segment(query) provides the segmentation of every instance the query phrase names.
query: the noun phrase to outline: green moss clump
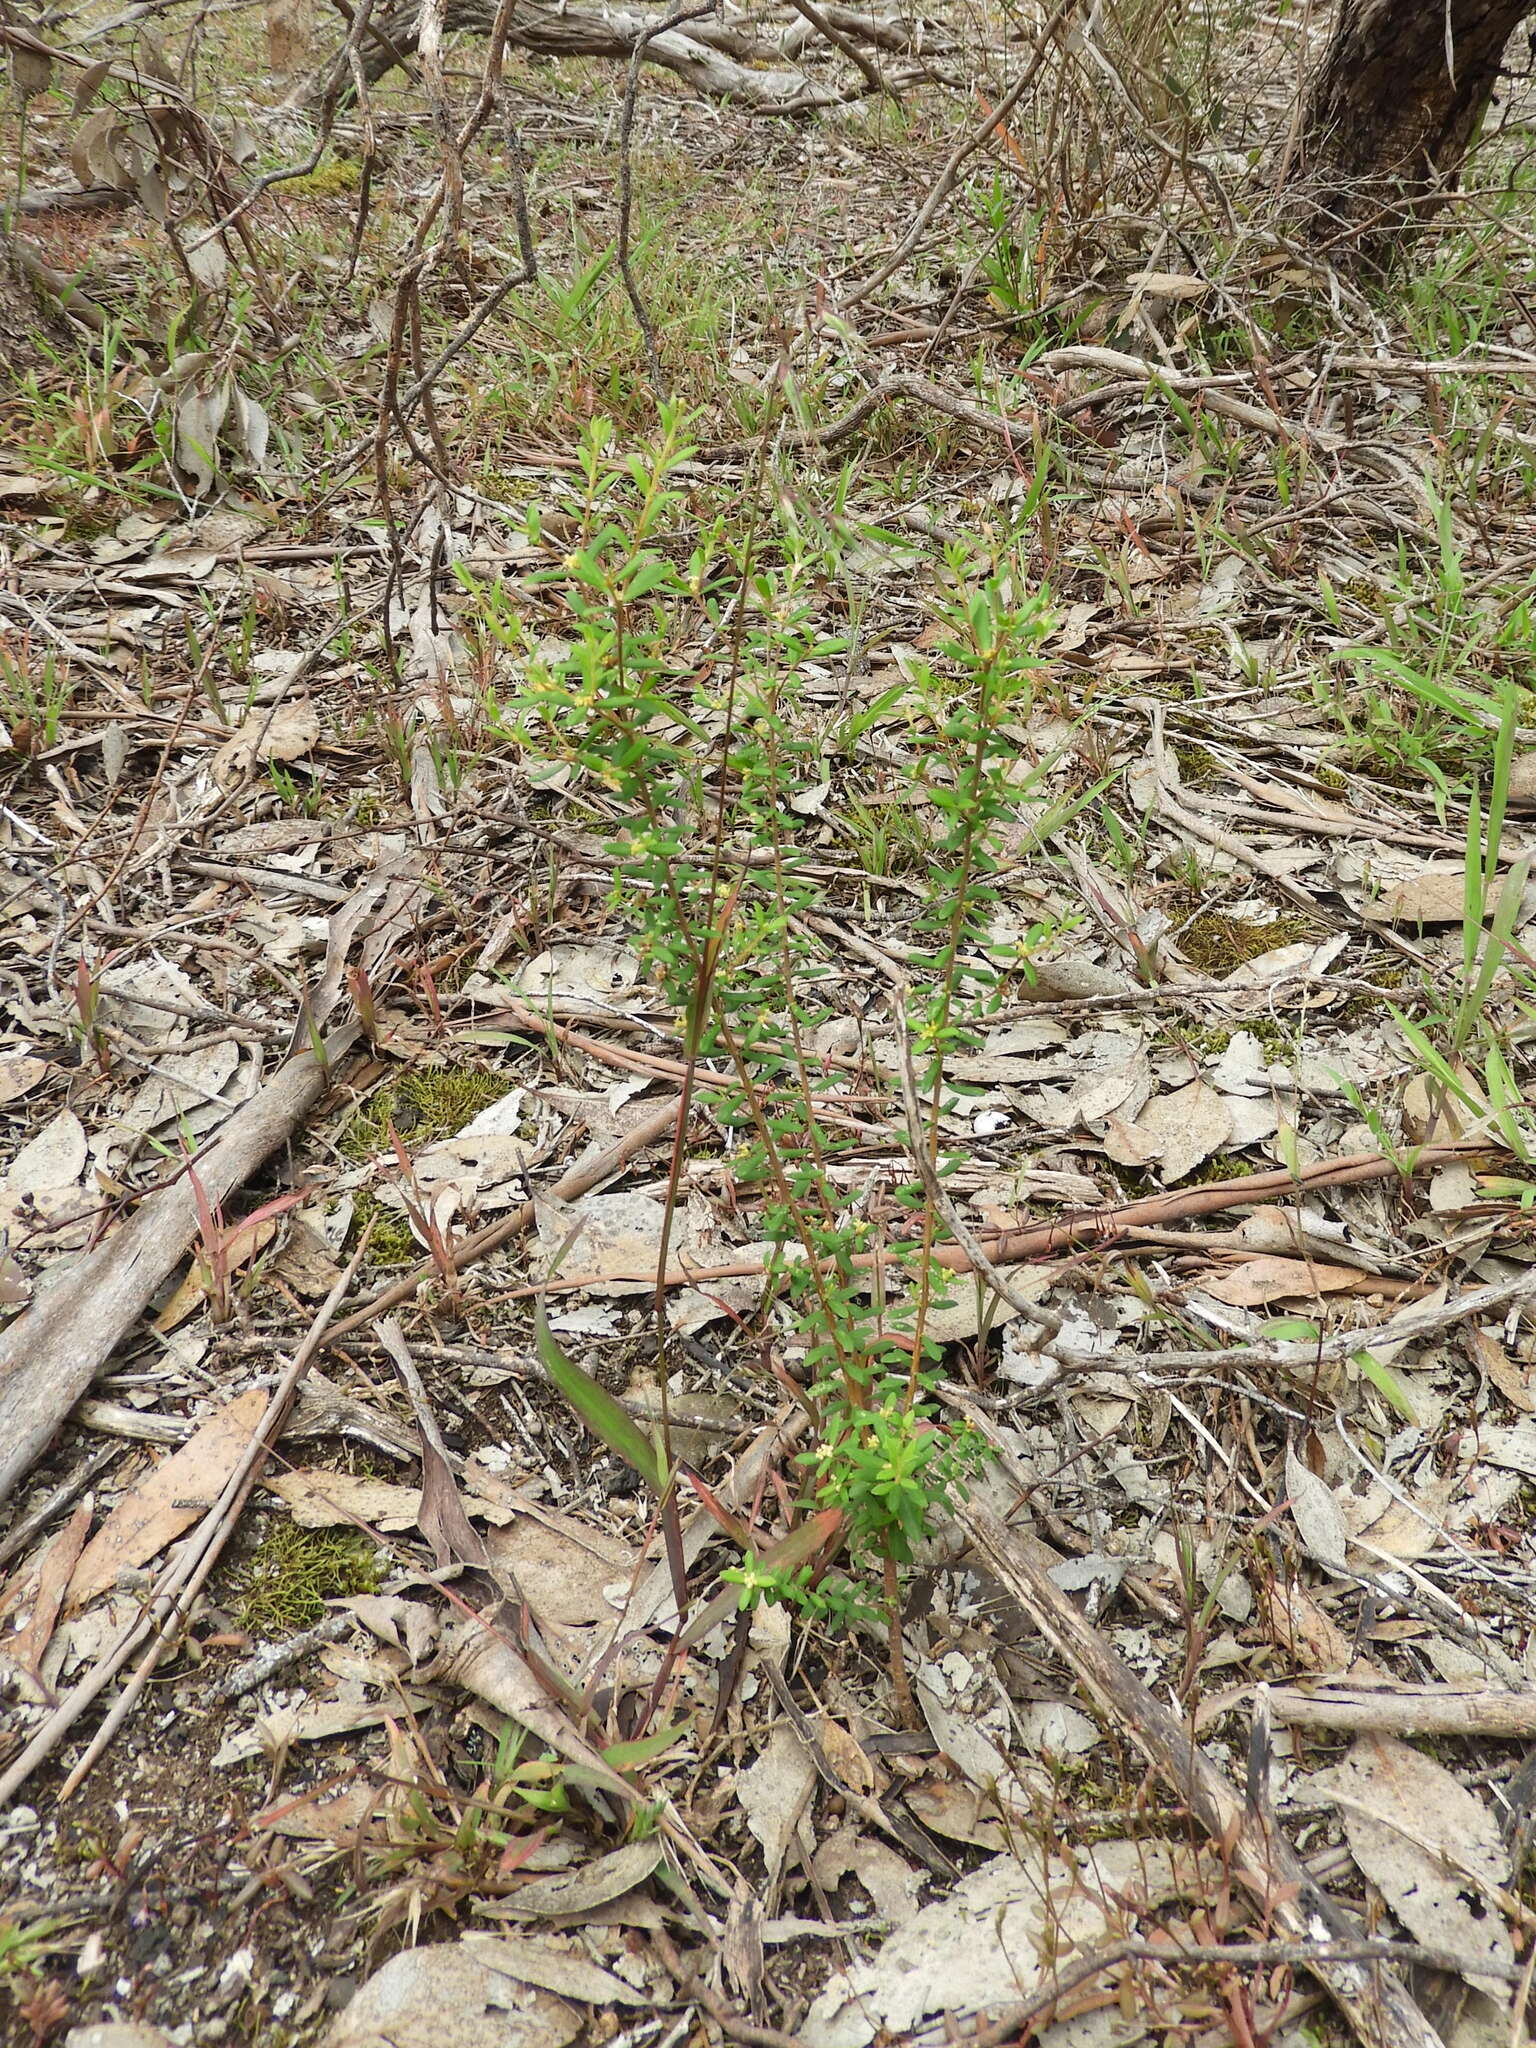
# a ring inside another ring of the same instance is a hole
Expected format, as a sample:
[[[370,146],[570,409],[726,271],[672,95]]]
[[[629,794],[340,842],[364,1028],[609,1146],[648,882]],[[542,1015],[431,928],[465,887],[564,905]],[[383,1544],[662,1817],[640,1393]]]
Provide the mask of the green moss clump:
[[[280,191],[299,197],[328,197],[354,193],[362,187],[362,163],[356,159],[337,158],[300,178],[286,181]]]
[[[1182,1187],[1192,1187],[1247,1177],[1263,1168],[1254,1159],[1238,1153],[1219,1151],[1211,1155],[1178,1184]]]
[[[1181,1044],[1200,1059],[1219,1059],[1231,1042],[1232,1032],[1218,1027],[1203,1027],[1192,1025],[1180,1032],[1177,1039],[1170,1034],[1167,1038],[1168,1044]]]
[[[1177,1033],[1167,1032],[1159,1034],[1158,1042],[1182,1051],[1186,1050],[1202,1061],[1216,1061],[1225,1053],[1235,1035],[1234,1031],[1219,1027],[1204,1027],[1191,1024]],[[1293,1034],[1276,1017],[1264,1016],[1247,1020],[1240,1028],[1254,1037],[1269,1060],[1288,1058],[1293,1046]]]
[[[303,1529],[284,1517],[275,1519],[265,1537],[238,1572],[236,1616],[242,1629],[252,1636],[273,1640],[317,1624],[324,1617],[326,1601],[374,1592],[380,1580],[374,1545],[364,1533],[351,1528]]]
[[[372,1226],[368,1242],[367,1262],[376,1268],[387,1269],[405,1268],[414,1264],[423,1255],[403,1212],[381,1203],[373,1190],[365,1188],[356,1194],[347,1243],[354,1248],[365,1230]]]
[[[1295,1034],[1276,1017],[1267,1015],[1249,1020],[1243,1027],[1253,1035],[1270,1061],[1288,1060],[1294,1051]]]
[[[391,1126],[409,1149],[455,1133],[508,1092],[511,1083],[504,1077],[461,1065],[407,1072],[396,1082],[378,1091],[350,1118],[338,1137],[338,1149],[349,1160],[363,1162],[389,1150]]]
[[[1309,935],[1308,921],[1302,916],[1281,917],[1264,922],[1237,918],[1216,909],[1201,913],[1177,934],[1178,948],[1196,969],[1213,976],[1224,974],[1249,961],[1282,946],[1300,941]]]
[[[1226,779],[1220,764],[1208,750],[1197,745],[1187,744],[1175,744],[1172,750],[1178,765],[1182,782],[1186,787],[1200,787],[1222,782]]]

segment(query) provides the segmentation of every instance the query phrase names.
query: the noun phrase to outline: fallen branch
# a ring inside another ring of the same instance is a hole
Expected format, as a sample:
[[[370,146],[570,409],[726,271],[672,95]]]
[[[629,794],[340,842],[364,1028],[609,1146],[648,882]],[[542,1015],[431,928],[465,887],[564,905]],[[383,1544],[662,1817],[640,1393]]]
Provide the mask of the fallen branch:
[[[200,1207],[217,1210],[291,1134],[330,1087],[335,1062],[355,1042],[356,1028],[348,1027],[326,1043],[324,1062],[306,1051],[283,1066],[252,1100],[235,1112],[211,1147],[171,1181],[142,1199],[133,1217],[79,1261],[0,1335],[0,1505],[43,1452],[74,1405],[87,1392],[117,1346],[188,1251],[200,1228]]]
[[[1325,1731],[1369,1732],[1399,1735],[1452,1735],[1528,1741],[1536,1737],[1536,1696],[1527,1691],[1474,1690],[1462,1691],[1444,1687],[1369,1688],[1320,1685],[1313,1688],[1271,1687],[1268,1696],[1273,1720],[1287,1725]]]
[[[0,1545],[0,1567],[4,1567],[32,1541],[63,1508],[70,1506],[105,1467],[121,1454],[121,1445],[110,1442],[91,1452],[23,1517],[13,1525]]]
[[[15,239],[12,245],[15,260],[22,274],[34,288],[50,297],[69,316],[98,334],[105,333],[112,319],[97,303],[78,290],[72,279],[46,262],[34,248],[23,240]]]
[[[785,446],[831,448],[856,431],[878,410],[897,399],[917,402],[1003,442],[1009,449],[1028,443],[1036,419],[1042,412],[1064,420],[1076,413],[1129,396],[1155,396],[1160,392],[1196,401],[1203,408],[1277,439],[1291,438],[1295,430],[1272,410],[1227,392],[1221,379],[1170,371],[1158,365],[1108,349],[1081,347],[1049,352],[1031,364],[1031,373],[1090,368],[1120,369],[1121,382],[1074,394],[1056,405],[1041,397],[1030,413],[1011,418],[975,403],[915,372],[898,371],[881,378],[844,413],[824,428],[787,430],[782,437]],[[745,461],[757,451],[755,440],[707,444],[696,453],[700,461]]]
[[[544,1045],[556,1042],[621,1071],[645,1075],[657,1080],[683,1081],[691,1071],[685,1059],[616,1046],[611,1037],[599,1037],[558,1021],[547,1010],[537,1010],[513,997],[506,1008],[477,1018],[476,1030],[483,1032],[509,1026]],[[861,1104],[876,1104],[880,1098],[870,1093],[818,1091],[809,1096],[820,1124],[840,1124],[848,1130],[868,1132],[868,1124],[861,1125],[847,1113]],[[579,1005],[583,1018],[612,1030],[626,1028],[623,1021]],[[831,1056],[823,1063],[855,1074],[866,1064],[850,1056]],[[711,1099],[706,1076],[699,1075],[698,1097],[707,1104]]]
[[[1385,1323],[1367,1330],[1357,1327],[1336,1331],[1322,1340],[1227,1347],[1200,1352],[1159,1352],[1155,1361],[1160,1370],[1194,1370],[1246,1366],[1285,1366],[1308,1369],[1352,1357],[1364,1348],[1396,1348],[1425,1339],[1461,1323],[1521,1310],[1536,1301],[1536,1270],[1527,1269],[1515,1278],[1467,1290],[1443,1302],[1422,1301],[1398,1312]]]
[[[628,60],[640,52],[644,61],[668,69],[703,96],[735,100],[760,114],[783,115],[845,104],[873,90],[890,90],[908,78],[874,78],[861,62],[861,81],[852,87],[814,80],[803,71],[783,65],[784,49],[738,24],[704,24],[658,32],[654,18],[628,8],[529,4],[520,8],[508,32],[508,45],[538,54]],[[413,7],[369,28],[372,40],[362,67],[368,84],[375,84],[419,47],[419,10]],[[494,10],[487,0],[447,0],[443,16],[443,32],[488,32]],[[860,33],[860,17],[839,9],[837,20],[827,19],[839,50]],[[335,64],[327,70],[326,94],[339,90]]]
[[[807,23],[849,59],[861,73],[870,92],[878,94],[888,89],[877,66],[865,51],[815,4],[815,0],[791,0],[791,4]]]
[[[132,202],[134,195],[116,186],[63,187],[62,189],[31,187],[20,198],[18,212],[23,217],[35,217],[57,212],[78,214],[92,211],[125,209]]]
[[[969,401],[916,373],[895,372],[881,379],[842,415],[824,428],[787,430],[782,436],[784,446],[830,448],[856,431],[879,409],[896,399],[909,399],[926,405],[1011,445],[1028,438],[1031,423],[1026,417],[1012,420]],[[757,440],[708,444],[696,451],[698,461],[744,461],[758,452]]]
[[[1498,1149],[1484,1141],[1421,1146],[1405,1159],[1369,1152],[1303,1166],[1238,1177],[1092,1210],[1070,1212],[1055,1221],[1014,1230],[978,1232],[975,1238],[993,1265],[1059,1257],[1076,1249],[1131,1238],[1142,1225],[1161,1229],[1180,1220],[1243,1206],[1292,1201],[1309,1190],[1414,1174],[1456,1161],[1485,1157]],[[662,1277],[637,1265],[570,1275],[530,1284],[507,1295],[508,1299],[553,1292],[567,1292],[615,1281],[640,1281],[672,1287],[699,1287],[730,1279],[763,1277],[770,1269],[769,1261],[753,1258],[710,1267],[669,1266]],[[921,1249],[915,1241],[859,1254],[849,1262],[855,1270],[887,1273]],[[966,1275],[975,1269],[962,1246],[943,1244],[931,1248],[932,1261],[949,1271]],[[1366,1334],[1358,1331],[1343,1333],[1344,1355],[1361,1348]],[[1305,1353],[1310,1359],[1318,1350],[1314,1344]]]
[[[927,49],[933,46],[932,24],[921,17],[903,19],[876,16],[827,0],[816,10],[834,27],[847,36],[895,54],[915,54],[919,48]],[[785,39],[787,47],[793,47],[804,39],[791,32]]]
[[[1329,1992],[1364,2048],[1444,2048],[1442,2043],[1389,1964],[1357,1959],[1362,1930],[1316,1883],[1284,1834],[1238,1797],[1228,1780],[1191,1741],[1181,1721],[1158,1701],[1027,1552],[1016,1533],[980,1505],[966,1504],[959,1513],[980,1558],[1019,1604],[1115,1727],[1127,1734],[1219,1847],[1267,1919],[1307,1952],[1297,1958]]]

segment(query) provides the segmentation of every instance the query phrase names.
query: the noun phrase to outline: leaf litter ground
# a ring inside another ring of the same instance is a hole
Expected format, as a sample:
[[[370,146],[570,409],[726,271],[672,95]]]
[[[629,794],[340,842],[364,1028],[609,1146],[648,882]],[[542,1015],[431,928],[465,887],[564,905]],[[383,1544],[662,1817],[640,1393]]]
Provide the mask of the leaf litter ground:
[[[578,642],[581,544],[633,499],[621,474],[582,485],[585,422],[611,411],[620,456],[658,436],[641,342],[606,265],[461,359],[438,405],[462,489],[392,462],[402,541],[305,411],[367,435],[393,233],[382,219],[344,323],[334,296],[289,389],[279,491],[169,511],[124,378],[95,413],[65,364],[22,401],[6,470],[7,965],[0,1084],[11,1333],[80,1256],[327,1030],[339,1035],[317,1107],[169,1253],[164,1282],[16,1493],[1,1602],[8,1687],[0,1985],[19,2042],[99,2019],[143,2020],[179,2041],[941,2040],[1296,2039],[1321,2027],[1420,2039],[1380,1986],[1399,1969],[1442,2040],[1509,2039],[1530,1930],[1531,1533],[1536,1427],[1530,1224],[1532,506],[1525,420],[1533,356],[1516,275],[1487,295],[1476,356],[1417,290],[1340,315],[1322,274],[1275,272],[1196,227],[1110,250],[1068,237],[1049,317],[1010,298],[1009,272],[918,260],[839,328],[806,283],[875,262],[934,177],[948,139],[850,113],[787,133],[648,86],[635,173],[649,199],[677,178],[692,201],[639,267],[656,309],[708,300],[710,320],[661,332],[673,378],[700,396],[671,554],[722,517],[804,563],[796,764],[769,842],[798,861],[794,986],[817,1015],[798,1049],[849,1200],[891,1246],[922,1203],[896,1014],[932,992],[930,898],[947,788],[922,726],[939,588],[1004,561],[1049,599],[1035,685],[1016,725],[1018,814],[996,838],[992,929],[957,984],[976,1007],[933,1124],[951,1253],[940,1399],[994,1454],[900,1588],[908,1712],[878,1633],[719,1599],[733,1517],[770,1545],[797,1511],[803,1362],[760,1193],[737,1185],[733,1134],[700,1091],[668,1204],[687,1025],[661,991],[624,890],[612,790],[496,710]],[[568,63],[520,77],[547,272],[578,280],[612,242],[616,194],[600,72]],[[653,1295],[664,1258],[671,1449],[693,1472],[681,1522],[688,1616],[646,1490],[557,1397],[532,1319],[539,1281],[553,1337],[647,1431],[663,1416]],[[226,1544],[99,1755],[113,1685],[64,1716],[223,1499]],[[667,614],[659,737],[724,745],[722,640],[703,600]],[[871,388],[885,400],[832,454],[727,450],[789,364],[822,430]],[[254,1489],[241,1493],[251,1435],[332,1294],[336,1303]],[[348,197],[301,193],[286,218],[295,265],[346,246]],[[1472,208],[1430,245],[1448,309],[1484,288]],[[55,263],[133,264],[131,233],[116,219],[48,228]],[[687,858],[721,859],[713,811],[663,791]],[[1213,306],[1237,293],[1264,346],[1233,375]],[[419,109],[384,98],[400,213]],[[766,863],[750,835],[725,844],[748,913]],[[485,630],[492,585],[525,634],[512,652]],[[1290,1918],[1313,1885],[1359,1924]]]

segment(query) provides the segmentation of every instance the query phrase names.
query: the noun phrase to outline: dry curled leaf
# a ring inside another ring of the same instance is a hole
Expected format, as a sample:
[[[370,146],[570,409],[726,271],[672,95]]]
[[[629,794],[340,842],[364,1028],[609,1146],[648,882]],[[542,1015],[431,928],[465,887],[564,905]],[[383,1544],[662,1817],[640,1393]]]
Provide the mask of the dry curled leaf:
[[[1219,1278],[1202,1282],[1203,1291],[1216,1300],[1235,1306],[1261,1306],[1284,1300],[1308,1299],[1317,1296],[1358,1290],[1363,1276],[1355,1269],[1280,1257],[1265,1257],[1249,1260]]]
[[[312,701],[305,698],[270,709],[256,708],[245,717],[236,732],[213,755],[209,769],[220,788],[233,788],[248,778],[259,762],[295,762],[311,753],[320,740],[320,718]]]
[[[1292,1518],[1310,1556],[1335,1575],[1345,1573],[1348,1532],[1342,1510],[1330,1487],[1310,1469],[1289,1445],[1286,1454],[1286,1481]]]
[[[1474,1362],[1503,1397],[1515,1408],[1527,1415],[1536,1413],[1536,1391],[1532,1391],[1532,1369],[1511,1358],[1494,1333],[1473,1325],[1464,1329],[1463,1335]]]
[[[1363,904],[1360,914],[1367,922],[1416,925],[1461,924],[1466,913],[1466,866],[1459,862],[1431,862]],[[1489,877],[1480,908],[1485,919],[1497,909],[1506,878],[1501,875]]]
[[[498,1912],[510,1918],[558,1918],[587,1915],[619,1898],[649,1877],[662,1858],[665,1844],[659,1835],[652,1835],[571,1870],[533,1879],[502,1902]]]
[[[422,1489],[384,1480],[320,1468],[267,1473],[262,1484],[285,1501],[300,1528],[363,1526],[388,1533],[418,1527],[422,1509]],[[468,1513],[493,1523],[511,1518],[511,1509],[471,1494],[464,1500]]]
[[[963,1878],[947,1898],[924,1908],[894,1932],[871,1963],[857,1963],[833,1976],[814,2003],[798,2035],[808,2048],[866,2048],[877,2039],[907,2035],[941,2013],[947,2023],[1027,1998],[1048,1979],[1050,1954],[1074,1953],[1129,1929],[1138,1911],[1150,1911],[1176,1890],[1173,1853],[1162,1843],[1109,1841],[1069,1862],[1065,1856],[998,1856]]]
[[[774,1728],[760,1756],[738,1779],[738,1796],[750,1830],[762,1845],[767,1869],[767,1888],[770,1898],[774,1894],[797,1827],[815,1785],[816,1769],[807,1749],[787,1720],[781,1720]]]
[[[1474,1965],[1483,1961],[1504,1972],[1513,1964],[1513,1945],[1495,1899],[1511,1882],[1510,1859],[1491,1811],[1442,1766],[1408,1744],[1386,1735],[1360,1736],[1341,1763],[1313,1777],[1309,1785],[1337,1802],[1354,1859],[1405,1927],[1417,1940],[1451,1950],[1467,1959],[1466,1980],[1503,2005],[1509,2001],[1509,1983],[1504,1975],[1481,1976]]]
[[[395,1956],[363,1984],[324,2039],[324,2048],[563,2048],[583,2030],[579,2013],[553,1994],[499,1970],[470,1944],[447,1943],[406,1950]]]
[[[79,1559],[68,1588],[69,1603],[78,1608],[115,1583],[121,1571],[141,1566],[190,1526],[209,1508],[247,1451],[268,1404],[268,1394],[258,1387],[240,1395],[199,1427],[181,1448],[159,1461],[146,1476],[117,1506]]]

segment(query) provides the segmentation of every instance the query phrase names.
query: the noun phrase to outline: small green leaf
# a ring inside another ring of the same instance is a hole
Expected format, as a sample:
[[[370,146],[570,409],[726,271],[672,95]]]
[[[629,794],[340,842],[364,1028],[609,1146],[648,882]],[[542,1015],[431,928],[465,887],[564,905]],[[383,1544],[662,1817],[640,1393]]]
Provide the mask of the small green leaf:
[[[616,1399],[565,1353],[549,1327],[541,1300],[536,1314],[536,1340],[538,1352],[554,1386],[595,1436],[616,1455],[625,1460],[660,1496],[667,1490],[667,1472],[656,1447]]]
[[[1412,1425],[1418,1426],[1419,1418],[1406,1392],[1392,1373],[1366,1349],[1352,1354],[1353,1361],[1390,1404]]]
[[[1321,1334],[1318,1324],[1308,1319],[1291,1317],[1266,1320],[1261,1327],[1261,1335],[1279,1341],[1315,1341]]]
[[[603,1760],[614,1769],[620,1771],[638,1768],[654,1760],[685,1736],[689,1732],[686,1724],[680,1723],[656,1731],[646,1737],[609,1746],[602,1751]]]

